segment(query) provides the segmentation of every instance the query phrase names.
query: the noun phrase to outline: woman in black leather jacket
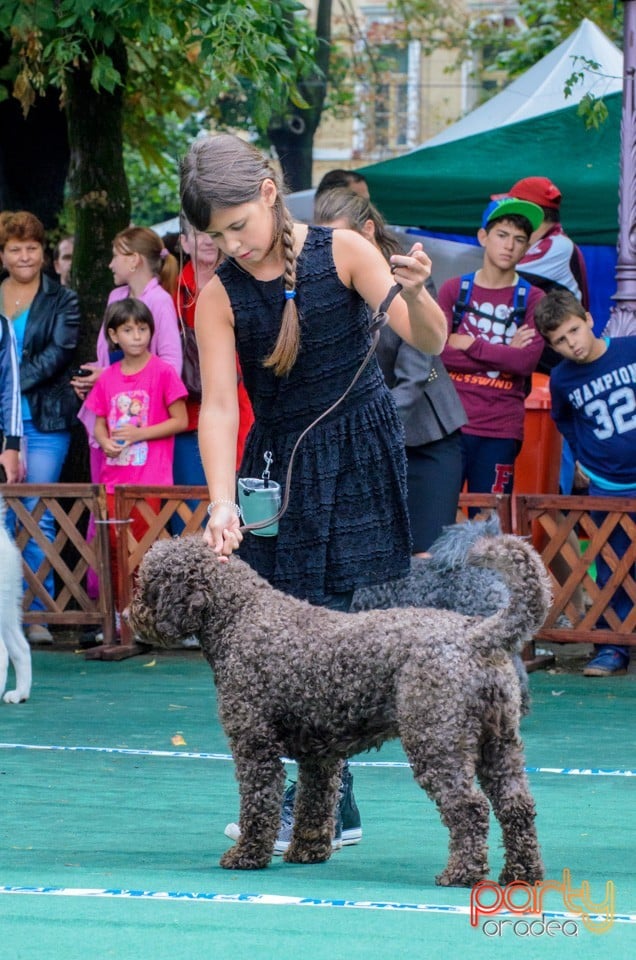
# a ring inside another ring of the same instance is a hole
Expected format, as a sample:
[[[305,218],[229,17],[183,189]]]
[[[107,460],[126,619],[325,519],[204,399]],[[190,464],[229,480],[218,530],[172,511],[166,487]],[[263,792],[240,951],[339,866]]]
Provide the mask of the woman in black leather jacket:
[[[77,295],[67,287],[63,287],[43,273],[45,236],[43,225],[33,214],[22,211],[15,213],[3,213],[0,217],[0,253],[4,269],[0,283],[0,310],[12,325],[18,347],[24,430],[23,448],[25,452],[24,480],[28,483],[58,483],[69,447],[70,428],[74,424],[79,404],[70,384],[72,366],[79,333],[80,317]],[[32,571],[37,572],[44,558],[41,548],[32,539],[24,550],[24,557]],[[45,624],[32,624],[26,634],[32,642],[50,643],[52,638]],[[38,524],[49,541],[55,538],[55,524],[51,514],[46,510]],[[44,583],[47,592],[53,596],[53,576],[50,572]],[[24,504],[32,513],[38,498],[24,498]],[[35,598],[28,609],[44,610],[42,602]],[[15,524],[15,514],[7,522]]]

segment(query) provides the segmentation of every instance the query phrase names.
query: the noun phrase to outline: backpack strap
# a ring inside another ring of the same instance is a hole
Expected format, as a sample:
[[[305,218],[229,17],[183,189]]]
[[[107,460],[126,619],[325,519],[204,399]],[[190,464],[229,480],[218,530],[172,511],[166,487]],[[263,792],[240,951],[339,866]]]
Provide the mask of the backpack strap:
[[[513,304],[513,309],[507,321],[507,325],[514,322],[519,326],[524,322],[528,298],[532,285],[526,280],[520,276],[515,288]]]
[[[527,307],[528,299],[532,284],[520,275],[514,290],[513,308],[506,322],[506,327],[513,323],[519,326],[524,322]],[[459,295],[453,307],[452,322],[452,332],[456,332],[468,307],[475,277],[475,272],[461,276]],[[475,308],[472,312],[479,316],[486,316],[492,319],[491,315],[485,313]]]
[[[458,298],[453,306],[452,321],[452,332],[456,332],[462,320],[469,303],[476,272],[462,275],[460,282],[460,288]]]

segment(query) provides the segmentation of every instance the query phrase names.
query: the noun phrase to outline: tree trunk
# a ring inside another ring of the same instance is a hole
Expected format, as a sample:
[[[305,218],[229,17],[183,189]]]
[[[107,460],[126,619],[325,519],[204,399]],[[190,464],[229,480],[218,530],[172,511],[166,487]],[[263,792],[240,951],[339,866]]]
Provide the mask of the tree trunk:
[[[77,359],[81,362],[95,359],[97,338],[102,321],[108,295],[113,285],[112,274],[108,266],[112,257],[112,243],[115,235],[130,223],[130,199],[123,161],[123,86],[125,82],[127,62],[123,43],[119,39],[109,52],[122,78],[122,86],[109,93],[103,90],[96,92],[90,82],[90,66],[82,65],[73,71],[69,78],[67,107],[68,133],[71,150],[69,181],[71,199],[76,211],[76,226],[72,281],[80,300],[82,323]],[[83,431],[78,433],[68,458],[65,473],[75,481],[88,480],[88,457]]]
[[[315,134],[320,122],[328,81],[331,38],[331,22],[332,0],[319,0],[316,16],[316,34],[318,42],[316,53],[316,62],[319,72],[309,78],[309,82],[300,85],[300,91],[308,105],[308,109],[301,109],[289,102],[283,116],[275,117],[268,130],[269,139],[276,149],[288,189],[292,192],[310,188],[312,184],[313,144]]]
[[[277,127],[270,126],[268,133],[270,141],[275,147],[283,172],[287,189],[292,192],[309,188],[312,184],[313,144],[315,132],[315,125],[306,122],[309,111],[295,111],[289,122]]]

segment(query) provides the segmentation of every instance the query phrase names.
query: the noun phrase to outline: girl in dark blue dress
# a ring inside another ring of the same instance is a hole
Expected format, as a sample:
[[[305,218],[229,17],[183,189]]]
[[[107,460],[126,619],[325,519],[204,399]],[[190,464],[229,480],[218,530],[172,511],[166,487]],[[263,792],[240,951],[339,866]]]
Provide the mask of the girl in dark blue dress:
[[[195,322],[204,385],[198,438],[211,500],[205,538],[213,550],[225,558],[241,545],[244,558],[275,587],[316,604],[347,610],[355,588],[408,573],[411,547],[406,498],[406,474],[403,430],[393,401],[374,357],[342,405],[304,437],[295,459],[288,504],[275,538],[241,533],[236,498],[235,456],[238,419],[235,351],[239,358],[255,421],[246,444],[240,476],[261,477],[266,450],[272,454],[271,477],[282,485],[293,445],[301,432],[343,395],[370,347],[367,304],[375,311],[395,280],[403,287],[388,311],[390,324],[403,340],[428,353],[440,354],[447,334],[444,316],[424,285],[432,267],[420,244],[391,258],[395,278],[381,253],[355,232],[295,224],[285,205],[280,175],[261,153],[241,138],[223,133],[196,140],[181,165],[181,199],[187,222],[211,235],[227,259],[199,295]]]
[[[239,474],[260,477],[266,449],[273,454],[271,477],[282,484],[293,444],[301,432],[342,395],[363,360],[370,344],[366,303],[375,311],[394,281],[382,254],[355,232],[295,225],[284,203],[279,174],[260,152],[236,136],[221,134],[196,140],[182,164],[181,194],[184,213],[196,229],[209,232],[228,259],[200,294],[195,318],[204,392],[198,436],[212,505],[205,537],[217,554],[230,555],[242,541],[235,502],[235,460],[237,417],[235,350],[239,357],[255,418]],[[409,567],[410,539],[407,519],[403,430],[376,361],[371,362],[343,404],[304,438],[294,463],[288,511],[280,520],[278,537],[246,536],[247,560],[276,587],[319,604],[364,585],[404,575]],[[410,252],[390,258],[402,290],[389,309],[389,324],[406,342],[429,353],[440,354],[446,333],[443,315],[423,284],[430,273],[430,260],[417,243]]]

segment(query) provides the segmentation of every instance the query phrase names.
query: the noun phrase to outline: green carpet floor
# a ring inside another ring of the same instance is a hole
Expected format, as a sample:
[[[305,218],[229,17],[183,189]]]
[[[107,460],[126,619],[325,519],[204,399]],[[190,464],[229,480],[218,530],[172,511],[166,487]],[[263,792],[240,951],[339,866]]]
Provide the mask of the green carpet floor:
[[[448,839],[435,808],[413,781],[398,743],[354,759],[355,793],[363,815],[364,840],[359,846],[342,850],[321,866],[287,865],[277,857],[267,870],[250,873],[221,871],[217,861],[228,843],[222,830],[237,814],[237,790],[226,742],[217,720],[211,671],[199,653],[147,655],[118,663],[87,661],[71,652],[35,652],[32,700],[20,706],[0,704],[0,796],[2,803],[0,862],[0,959],[5,960],[191,960],[208,957],[256,960],[302,956],[302,960],[338,960],[525,957],[630,958],[636,953],[636,841],[634,821],[636,778],[636,676],[590,681],[575,673],[532,674],[533,711],[523,722],[527,766],[538,809],[538,829],[548,878],[559,882],[569,869],[575,888],[588,881],[592,900],[602,901],[609,881],[615,889],[614,922],[604,935],[591,933],[580,920],[567,922],[567,909],[559,892],[547,894],[545,911],[559,922],[550,935],[523,925],[469,924],[470,890],[436,888],[433,877],[444,865]],[[501,863],[500,835],[494,822],[491,831],[491,878],[496,879]]]

